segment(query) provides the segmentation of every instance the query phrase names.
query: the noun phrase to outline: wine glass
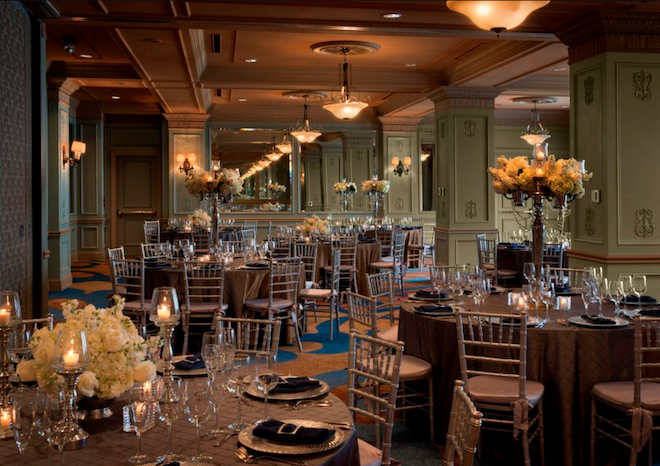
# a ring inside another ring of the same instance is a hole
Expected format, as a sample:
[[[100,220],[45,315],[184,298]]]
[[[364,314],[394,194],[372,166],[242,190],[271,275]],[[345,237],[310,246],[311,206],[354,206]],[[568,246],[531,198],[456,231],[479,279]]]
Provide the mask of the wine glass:
[[[549,315],[549,307],[550,303],[554,300],[555,295],[555,291],[554,284],[549,280],[545,280],[539,284],[540,297],[545,306],[546,313],[545,314],[545,320],[548,321],[550,320]]]
[[[265,421],[269,420],[268,407],[268,393],[277,386],[279,379],[279,372],[275,369],[276,359],[276,355],[266,352],[261,352],[256,355],[255,384],[257,389],[264,395],[265,413]]]
[[[158,463],[165,462],[181,461],[184,457],[173,452],[172,445],[172,427],[175,421],[181,416],[183,409],[184,397],[182,379],[178,377],[174,377],[170,380],[166,380],[161,378],[157,381],[157,392],[159,419],[167,424],[167,450],[165,455],[157,460]]]
[[[14,398],[13,405],[9,408],[11,411],[11,426],[15,442],[18,448],[21,459],[21,464],[24,464],[24,456],[33,432],[35,421],[35,408],[34,404],[27,400],[18,401]]]
[[[243,393],[246,387],[251,383],[253,374],[252,359],[249,354],[235,354],[233,361],[233,367],[229,374],[227,382],[227,388],[231,395],[236,397],[238,405],[236,422],[227,427],[237,434],[247,425],[242,419],[242,413],[241,406]]]
[[[588,307],[591,302],[592,298],[592,280],[590,272],[586,271],[582,273],[581,291],[581,295],[585,309],[585,314],[588,314]]]
[[[621,280],[610,280],[608,290],[609,297],[614,304],[615,308],[615,315],[618,315],[621,311],[620,307],[622,300],[624,296],[623,288],[623,284]]]
[[[174,245],[175,257],[177,257],[178,258],[183,248],[182,241],[181,239],[177,239],[174,241]]]
[[[217,380],[212,383],[210,379],[207,379],[207,392],[212,406],[212,410],[215,416],[215,427],[209,432],[209,436],[213,438],[217,437],[218,435],[226,432],[226,430],[220,426],[220,408],[225,398],[225,394],[226,386],[225,382],[221,377],[221,380]],[[224,368],[220,368],[220,374],[224,373]]]
[[[536,316],[538,317],[538,299],[539,297],[537,293],[536,285],[531,283],[530,284],[526,284],[522,286],[522,291],[523,295],[528,303],[532,303],[536,312]]]
[[[624,293],[623,304],[624,302],[624,312],[628,310],[627,305],[631,300],[630,298],[633,291],[633,282],[632,275],[628,274],[622,276],[621,274],[620,279],[622,283],[622,289]]]
[[[526,279],[528,283],[532,283],[535,279],[536,275],[536,271],[535,264],[532,262],[525,262],[523,268],[523,275],[525,279]]]
[[[641,310],[641,296],[646,292],[647,288],[647,282],[646,275],[636,274],[632,278],[633,290],[637,298],[638,306],[637,310]]]
[[[210,417],[212,410],[212,402],[206,390],[203,390],[197,382],[193,380],[188,380],[185,385],[185,410],[188,421],[194,424],[196,429],[196,455],[190,460],[194,462],[213,462],[213,459],[207,456],[202,456],[201,451],[201,424]]]
[[[28,344],[30,333],[28,329],[19,327],[11,336],[9,342],[9,350],[10,358],[14,364],[18,365],[23,361],[31,358],[31,349]],[[20,376],[16,372],[19,382],[19,386],[16,393],[24,393],[26,389]]]
[[[218,361],[220,349],[218,349],[216,332],[207,332],[203,335],[201,356],[204,361],[208,379],[213,383],[217,374],[219,361]]]
[[[71,442],[76,433],[76,431],[67,427],[69,402],[63,392],[59,392],[55,396],[48,400],[46,409],[47,413],[47,420],[45,430],[49,445],[57,444],[58,452],[58,466],[63,466],[63,460],[64,450],[67,444]],[[75,409],[72,416],[77,417],[77,411]]]
[[[129,422],[131,426],[135,430],[138,442],[137,453],[128,458],[129,463],[136,464],[146,463],[148,460],[148,455],[142,453],[142,435],[147,429],[149,425],[155,418],[156,405],[151,398],[151,393],[141,387],[131,389],[131,402],[129,406]]]
[[[464,286],[463,273],[459,270],[455,270],[450,277],[450,287],[452,292],[452,296],[454,300],[458,305],[460,300],[464,293]]]

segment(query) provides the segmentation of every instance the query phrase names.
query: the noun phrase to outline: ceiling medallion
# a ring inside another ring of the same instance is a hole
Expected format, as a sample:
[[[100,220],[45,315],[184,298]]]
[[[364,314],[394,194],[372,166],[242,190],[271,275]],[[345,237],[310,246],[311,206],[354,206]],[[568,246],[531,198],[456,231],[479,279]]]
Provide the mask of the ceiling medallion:
[[[371,42],[361,41],[328,41],[311,45],[310,47],[314,53],[325,55],[343,56],[344,55],[363,55],[377,53],[380,49],[380,45]]]
[[[502,32],[512,29],[520,25],[527,17],[531,13],[547,5],[550,0],[540,1],[455,1],[447,0],[447,7],[451,10],[466,16],[478,27],[483,30],[496,32],[498,38]]]
[[[535,96],[531,97],[522,97],[511,99],[517,103],[531,103],[535,106],[532,111],[532,121],[526,128],[521,136],[521,138],[525,140],[529,145],[542,144],[547,139],[551,137],[548,130],[540,123],[539,112],[537,108],[537,104],[543,104],[554,103],[558,101],[557,97],[539,96]]]

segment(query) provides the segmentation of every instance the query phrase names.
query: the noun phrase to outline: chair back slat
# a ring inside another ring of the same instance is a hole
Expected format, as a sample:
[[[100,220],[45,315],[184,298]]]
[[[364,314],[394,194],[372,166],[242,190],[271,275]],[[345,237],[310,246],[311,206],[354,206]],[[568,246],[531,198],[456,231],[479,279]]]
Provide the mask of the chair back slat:
[[[337,249],[333,249],[331,255],[332,253],[331,264],[332,268],[331,272],[329,276],[330,283],[328,284],[330,289],[332,290],[332,295],[335,296],[339,295],[340,291],[341,273],[340,267],[341,265],[341,251]]]
[[[236,340],[236,349],[238,353],[249,354],[253,354],[264,352],[275,355],[278,349],[280,336],[281,320],[275,320],[238,318],[233,318],[218,316],[215,320],[215,327],[217,335],[225,333],[225,329],[233,328]]]
[[[145,243],[160,243],[160,223],[158,219],[154,221],[145,221],[143,226],[144,230],[144,235]]]
[[[660,318],[641,316],[638,314],[634,320],[634,394],[633,407],[641,407],[641,384],[644,382],[658,382],[660,379]]]
[[[312,241],[308,242],[304,241],[299,241],[294,243],[294,256],[301,258],[305,271],[305,280],[308,282],[314,282],[316,274],[317,255],[318,249],[318,242]]]
[[[586,269],[584,268],[570,268],[549,266],[545,268],[552,282],[559,285],[568,284],[572,288],[580,288],[583,274]]]
[[[118,259],[122,260],[125,259],[125,251],[123,246],[121,246],[117,248],[109,248],[107,249],[108,257],[109,260],[114,260]]]
[[[192,240],[195,246],[196,250],[202,249],[207,250],[210,248],[211,240],[211,234],[210,227],[197,225],[194,225],[192,229]]]
[[[377,305],[376,307],[377,311],[388,309],[388,315],[393,317],[394,311],[394,295],[392,283],[392,276],[391,272],[387,271],[382,273],[367,275],[368,292],[370,297],[376,301]]]
[[[355,268],[356,264],[357,250],[357,235],[338,235],[332,243],[333,248],[338,248],[341,252],[341,265],[348,266]]]
[[[353,416],[360,415],[367,417],[383,426],[384,434],[382,438],[382,465],[391,465],[391,440],[403,349],[403,342],[393,343],[363,335],[356,332],[350,332],[347,398],[347,405]],[[360,399],[366,402],[365,408],[361,408],[358,404]],[[384,388],[382,396],[374,387]]]
[[[392,251],[393,233],[392,229],[385,228],[381,228],[376,231],[376,240],[380,243],[381,247],[381,253],[382,257],[387,257],[391,255]]]
[[[345,292],[349,305],[349,327],[350,331],[365,334],[369,332],[374,336],[376,335],[378,330],[376,300],[353,292]],[[367,327],[367,331],[357,326]]]
[[[402,231],[395,231],[393,235],[393,239],[392,254],[394,263],[399,265],[403,264],[404,260],[405,248],[406,232]]]
[[[552,267],[557,268],[562,268],[563,266],[564,247],[563,243],[556,243],[554,244],[545,244],[543,252],[543,262],[544,266]]]
[[[48,313],[47,317],[42,318],[24,319],[21,320],[22,331],[24,335],[28,335],[30,338],[34,333],[35,331],[41,328],[47,328],[48,330],[52,330],[54,325],[54,317],[52,313]]]
[[[142,243],[141,246],[142,253],[142,257],[146,259],[151,258],[165,258],[166,256],[167,243]]]
[[[469,397],[465,390],[463,381],[457,380],[455,384],[446,443],[442,466],[453,466],[455,455],[459,458],[461,466],[473,466],[477,449],[477,445],[482,424],[483,414],[477,410],[476,406]]]
[[[273,311],[273,301],[278,298],[283,299],[288,299],[294,302],[294,307],[297,300],[301,269],[301,258],[293,257],[295,258],[284,258],[275,260],[270,259],[270,266],[269,311]]]
[[[115,260],[111,261],[111,266],[114,282],[114,286],[116,293],[123,297],[128,301],[140,300],[143,309],[145,300],[144,293],[145,276],[144,271],[144,259],[137,260]]]
[[[291,236],[286,235],[281,237],[269,237],[267,240],[271,253],[291,255],[292,244],[292,240]]]
[[[225,268],[224,262],[218,261],[201,262],[193,261],[184,261],[184,268],[185,299],[189,310],[191,303],[197,302],[217,302],[220,310],[222,309],[224,294]]]

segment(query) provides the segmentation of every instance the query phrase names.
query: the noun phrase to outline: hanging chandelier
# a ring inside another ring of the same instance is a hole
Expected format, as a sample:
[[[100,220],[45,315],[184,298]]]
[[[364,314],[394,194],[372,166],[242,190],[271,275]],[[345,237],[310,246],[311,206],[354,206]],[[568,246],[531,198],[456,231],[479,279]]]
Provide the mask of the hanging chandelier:
[[[479,28],[488,31],[492,31],[496,33],[498,37],[503,31],[510,30],[518,26],[526,19],[528,15],[550,3],[549,0],[541,1],[454,1],[448,0],[447,7],[451,10],[466,16]]]
[[[289,129],[285,130],[285,131],[281,141],[275,146],[281,153],[286,155],[291,154],[292,150],[292,146],[289,134]]]
[[[267,159],[273,162],[277,161],[278,160],[284,155],[283,153],[279,151],[275,143],[275,137],[273,137],[273,142],[270,151],[268,152],[264,155]]]
[[[555,103],[558,99],[554,97],[537,97],[524,97],[512,99],[514,102],[521,103],[533,103],[533,108],[531,114],[531,121],[522,133],[521,138],[531,145],[543,144],[551,136],[547,128],[546,128],[541,124],[537,104]]]
[[[303,125],[293,130],[290,134],[296,138],[301,144],[308,143],[312,142],[323,134],[319,131],[311,128],[308,113],[308,109],[307,100],[308,94],[303,95],[304,102]]]

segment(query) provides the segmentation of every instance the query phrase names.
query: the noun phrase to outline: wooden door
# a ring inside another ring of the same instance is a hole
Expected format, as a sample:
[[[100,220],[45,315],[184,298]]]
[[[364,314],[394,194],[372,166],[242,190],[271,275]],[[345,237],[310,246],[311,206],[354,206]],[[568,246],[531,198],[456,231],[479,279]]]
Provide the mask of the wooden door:
[[[115,203],[115,211],[113,216],[116,220],[115,238],[117,246],[124,246],[126,256],[139,256],[141,252],[140,246],[144,239],[143,225],[145,220],[160,220],[161,193],[161,181],[160,158],[155,155],[137,155],[124,154],[114,157],[115,167],[113,181]]]

